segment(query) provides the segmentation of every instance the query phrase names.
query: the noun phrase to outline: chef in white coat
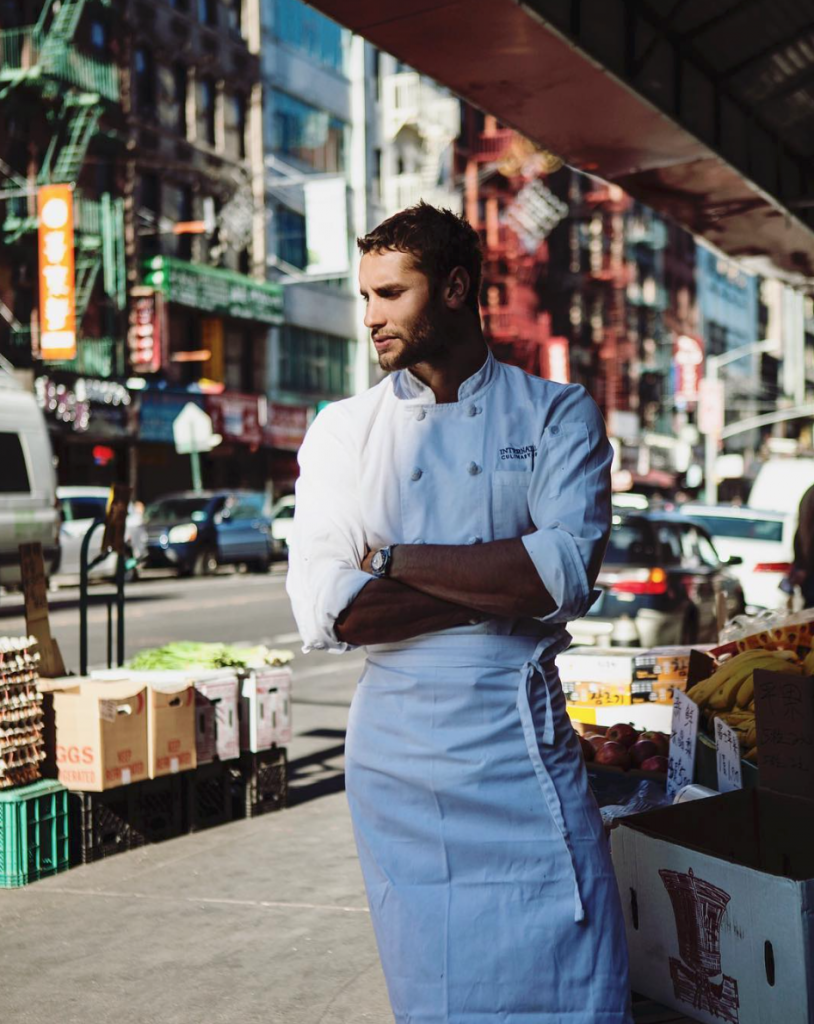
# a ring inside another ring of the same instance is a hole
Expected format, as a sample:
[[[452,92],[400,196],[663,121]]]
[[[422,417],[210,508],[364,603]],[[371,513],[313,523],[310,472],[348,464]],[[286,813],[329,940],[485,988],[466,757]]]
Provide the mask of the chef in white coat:
[[[565,623],[586,613],[610,531],[610,449],[600,411],[583,387],[538,379],[494,360],[482,335],[478,307],[481,260],[477,234],[456,215],[421,203],[390,218],[361,240],[360,290],[380,365],[391,374],[366,393],[332,404],[318,415],[302,445],[287,587],[306,651],[366,648],[367,661],[352,702],[346,742],[346,787],[371,913],[395,1019],[401,1024],[625,1024],[630,1020],[627,957],[618,893],[600,818],[566,708],[553,658],[570,643]]]

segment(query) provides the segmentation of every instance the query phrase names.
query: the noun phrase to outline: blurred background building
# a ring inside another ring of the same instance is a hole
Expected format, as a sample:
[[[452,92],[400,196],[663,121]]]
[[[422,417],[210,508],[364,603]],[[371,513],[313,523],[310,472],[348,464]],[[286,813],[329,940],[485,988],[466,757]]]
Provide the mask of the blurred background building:
[[[614,185],[575,169],[298,0],[0,0],[0,352],[36,392],[51,424],[61,483],[131,482],[142,498],[191,483],[188,460],[174,451],[171,422],[189,400],[207,410],[224,441],[203,459],[205,484],[291,491],[297,471],[296,452],[310,420],[324,404],[365,389],[380,378],[358,295],[356,238],[393,213],[422,199],[463,213],[478,231],[484,248],[483,324],[497,357],[552,379],[584,384],[602,407],[617,454],[615,485],[652,493],[697,492],[703,483],[703,417],[721,412],[725,429],[716,468],[724,497],[739,497],[759,458],[771,450],[810,450],[810,419],[795,412],[814,399],[814,312],[811,299],[778,277],[767,277],[715,251]],[[74,208],[77,352],[61,359],[41,348],[37,196],[41,185],[69,184]],[[702,381],[714,368],[724,390],[720,411]],[[778,410],[789,419],[774,425],[765,418]]]

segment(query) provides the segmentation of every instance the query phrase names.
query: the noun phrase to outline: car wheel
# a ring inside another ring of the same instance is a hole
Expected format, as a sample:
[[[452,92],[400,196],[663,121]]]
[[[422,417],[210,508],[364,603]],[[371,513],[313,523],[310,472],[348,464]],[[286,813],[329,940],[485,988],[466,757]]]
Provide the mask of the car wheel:
[[[219,565],[216,550],[210,546],[205,546],[198,554],[195,559],[193,571],[195,576],[204,576],[213,575],[217,570]]]

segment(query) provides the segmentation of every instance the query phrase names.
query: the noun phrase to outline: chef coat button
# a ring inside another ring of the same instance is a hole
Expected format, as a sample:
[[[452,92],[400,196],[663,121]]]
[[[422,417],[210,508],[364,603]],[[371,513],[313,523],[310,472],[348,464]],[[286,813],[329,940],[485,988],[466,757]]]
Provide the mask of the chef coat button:
[[[478,536],[470,536],[467,543],[471,545],[482,543],[482,537]]]
[[[560,430],[559,426],[555,425],[550,428],[550,433],[555,436],[559,434]]]
[[[412,470],[411,476],[411,481],[418,481],[422,476],[422,470],[417,467]]]
[[[470,475],[478,475],[481,471],[481,467],[477,464],[475,462],[471,462],[468,467],[468,471]]]
[[[416,412],[416,419],[421,422],[426,416],[426,411],[422,408]]]
[[[467,412],[468,416],[473,417],[477,415],[479,410],[477,406],[473,405],[468,408]]]

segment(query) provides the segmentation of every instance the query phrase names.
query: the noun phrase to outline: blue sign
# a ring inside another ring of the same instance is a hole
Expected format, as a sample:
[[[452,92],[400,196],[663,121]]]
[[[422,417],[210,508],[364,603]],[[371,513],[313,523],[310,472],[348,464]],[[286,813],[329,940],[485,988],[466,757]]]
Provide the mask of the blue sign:
[[[139,438],[144,441],[160,442],[174,444],[172,424],[187,403],[192,402],[204,410],[204,396],[185,392],[172,392],[156,390],[147,390],[140,393],[139,430]]]

